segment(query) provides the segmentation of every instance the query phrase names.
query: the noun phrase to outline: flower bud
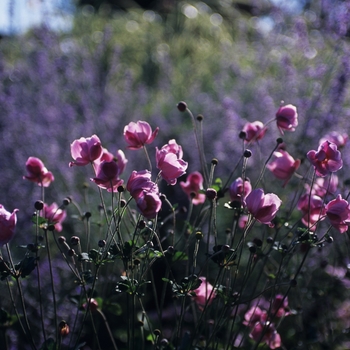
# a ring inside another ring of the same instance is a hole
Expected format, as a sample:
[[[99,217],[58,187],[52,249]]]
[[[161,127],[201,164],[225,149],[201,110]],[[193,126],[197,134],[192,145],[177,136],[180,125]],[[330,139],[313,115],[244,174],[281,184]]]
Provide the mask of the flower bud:
[[[177,106],[178,110],[181,112],[185,112],[187,108],[187,104],[184,102],[182,101],[178,103]]]
[[[44,206],[44,205],[43,201],[36,201],[34,205],[35,209],[38,210],[42,210]]]
[[[59,327],[59,332],[60,336],[64,336],[68,335],[70,330],[68,325],[66,321],[62,320],[59,324],[58,329]]]
[[[208,188],[206,191],[206,197],[210,200],[215,200],[217,197],[217,192],[216,190],[212,188]]]
[[[70,240],[70,243],[73,245],[78,245],[80,242],[80,238],[76,236],[72,236]]]
[[[106,243],[106,241],[104,240],[99,240],[98,242],[98,246],[101,248],[105,247]]]

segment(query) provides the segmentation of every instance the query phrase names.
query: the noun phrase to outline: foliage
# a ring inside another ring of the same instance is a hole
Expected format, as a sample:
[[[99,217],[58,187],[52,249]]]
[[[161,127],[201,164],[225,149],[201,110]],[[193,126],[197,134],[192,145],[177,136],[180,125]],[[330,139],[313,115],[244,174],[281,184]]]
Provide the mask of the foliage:
[[[92,14],[85,11],[77,15],[72,33],[54,33],[45,27],[37,28],[23,36],[1,40],[0,74],[2,83],[0,88],[1,202],[6,208],[19,208],[16,237],[1,250],[1,336],[17,349],[136,349],[141,348],[176,349],[220,349],[274,347],[270,335],[280,334],[282,345],[289,349],[307,348],[311,342],[320,347],[344,347],[348,321],[348,221],[342,222],[345,232],[339,233],[333,216],[317,215],[317,231],[312,228],[310,203],[305,214],[297,205],[305,191],[318,187],[306,152],[317,149],[320,139],[329,131],[346,132],[349,115],[348,84],[349,75],[347,30],[348,22],[339,2],[324,16],[316,5],[303,14],[291,15],[274,6],[267,16],[248,18],[236,11],[217,13],[201,2],[179,5],[179,10],[163,18],[153,11],[131,11],[125,14]],[[149,159],[142,150],[128,150],[123,135],[125,124],[142,119],[160,130],[153,144],[159,148],[173,138],[182,146],[189,173],[201,170],[205,180],[199,194],[206,194],[206,203],[194,206],[179,185],[168,186],[155,171],[159,164],[153,162],[152,178],[159,188],[156,198],[163,207],[156,217],[142,217],[137,195],[125,187],[132,170],[150,169],[156,150],[148,145]],[[105,147],[114,155],[123,148],[129,161],[123,175],[124,187],[113,193],[102,192],[90,179],[94,178],[96,168],[68,167],[70,160],[69,145],[76,139],[97,134]],[[263,194],[277,193],[283,204],[276,217],[264,221],[254,198],[236,205],[229,197],[229,185],[238,176],[249,177],[254,188],[264,188]],[[280,143],[294,157],[300,159],[300,167],[284,188],[266,166]],[[24,180],[26,159],[39,156],[56,178],[48,188],[38,187]],[[341,150],[343,168],[336,172],[340,180],[336,192],[321,199],[322,206],[347,202],[349,154],[346,142]],[[274,119],[282,100],[298,107],[299,124],[294,133],[285,132],[282,139]],[[68,212],[60,237],[54,215],[48,219],[35,204],[37,200],[62,203],[56,208]],[[268,128],[266,136],[257,142],[246,143],[239,135],[245,124],[258,120]],[[199,117],[176,110],[176,103],[183,99]],[[261,316],[253,328],[247,315],[251,311]],[[249,213],[246,226],[239,223]]]

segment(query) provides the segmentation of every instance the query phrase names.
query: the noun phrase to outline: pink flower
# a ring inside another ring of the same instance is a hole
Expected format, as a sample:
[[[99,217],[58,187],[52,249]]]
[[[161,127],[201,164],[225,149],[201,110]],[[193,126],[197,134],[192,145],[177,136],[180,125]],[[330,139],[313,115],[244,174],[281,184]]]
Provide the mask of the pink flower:
[[[124,129],[124,137],[129,146],[127,148],[134,150],[144,147],[145,144],[149,144],[153,142],[155,138],[158,133],[159,129],[158,127],[152,132],[151,126],[147,122],[143,121],[138,121],[136,122],[130,122]]]
[[[92,135],[91,137],[87,138],[81,138],[72,142],[71,147],[71,153],[72,157],[75,161],[69,163],[70,168],[74,165],[80,166],[84,166],[91,163],[100,158],[103,153],[103,149],[100,140],[96,135]]]
[[[311,196],[307,193],[300,197],[297,206],[297,208],[302,211],[303,216],[302,219],[303,224],[309,228],[309,230],[313,231],[317,228],[315,224],[319,221],[323,220],[325,217],[325,210],[324,203],[323,199],[316,195],[312,194]]]
[[[271,228],[273,225],[271,222],[275,217],[280,206],[282,202],[278,196],[272,193],[264,194],[264,191],[261,189],[254,189],[246,198],[246,205],[248,210],[253,216],[256,220],[264,224],[268,224]]]
[[[18,209],[14,209],[12,213],[8,212],[4,207],[4,206],[0,204],[0,247],[8,243],[13,238],[17,221],[17,217],[16,214],[19,210]]]
[[[262,310],[259,306],[253,306],[245,313],[244,318],[243,324],[250,327],[254,325],[257,322],[261,322],[259,321],[263,320],[265,321],[267,318],[267,312]]]
[[[338,150],[336,144],[332,143],[328,141],[325,141],[319,146],[318,151],[312,150],[307,153],[307,157],[310,161],[314,167],[317,175],[323,177],[333,172],[335,172],[342,168],[343,162],[341,158],[341,154]]]
[[[238,222],[238,226],[242,229],[244,229],[246,226],[248,222],[249,217],[247,216],[249,215],[241,215],[239,218]]]
[[[92,298],[82,305],[83,308],[86,309],[88,308],[93,312],[97,311],[98,307],[99,307],[98,302],[96,299]]]
[[[154,192],[148,191],[142,191],[140,195],[135,199],[136,201],[137,207],[143,216],[148,219],[152,219],[156,217],[157,213],[160,211],[162,204],[158,193],[153,191]]]
[[[277,126],[282,134],[284,134],[283,130],[290,131],[295,131],[295,129],[298,125],[298,119],[297,108],[291,104],[287,104],[289,105],[282,106],[279,108],[276,114],[276,118]]]
[[[199,172],[195,171],[197,172],[190,173],[187,178],[186,182],[180,182],[180,185],[183,191],[187,194],[189,198],[195,206],[196,205],[201,204],[205,202],[206,197],[204,193],[200,193],[199,191],[203,189],[203,178],[202,176]]]
[[[350,223],[350,206],[348,202],[339,194],[336,199],[333,200],[328,203],[325,208],[326,214],[331,223],[331,225],[335,228],[341,233],[346,232]]]
[[[202,282],[198,288],[193,291],[197,294],[194,296],[194,300],[200,309],[203,309],[206,304],[209,305],[211,304],[216,295],[216,292],[213,286],[207,281],[205,277],[201,277],[199,278]]]
[[[284,296],[280,294],[278,294],[272,303],[271,308],[271,314],[279,318],[284,317],[290,315],[290,313],[288,307],[288,297],[283,298],[285,297]]]
[[[142,215],[148,219],[153,219],[161,209],[162,203],[159,196],[159,192],[157,184],[151,181],[151,173],[147,170],[136,172],[134,170],[130,176],[126,187],[130,194],[135,200],[138,208]]]
[[[280,347],[281,345],[281,338],[279,334],[277,332],[275,328],[274,324],[268,321],[266,322],[260,322],[262,321],[255,323],[249,335],[253,340],[257,341],[261,341],[262,343],[266,343],[269,348],[271,349],[275,349]]]
[[[244,187],[243,184],[243,180],[240,176],[234,181],[233,181],[229,188],[229,193],[231,202],[235,202],[236,201],[241,203],[245,205],[244,201],[247,196],[248,195],[249,195],[252,190],[252,187],[249,179],[247,177],[244,182]]]
[[[295,160],[289,153],[281,149],[280,151],[274,152],[275,159],[271,163],[266,166],[272,172],[275,177],[279,179],[284,180],[283,187],[287,184],[293,174],[299,167],[301,163],[299,159]]]
[[[188,166],[188,163],[178,157],[182,155],[182,151],[178,147],[178,152],[174,154],[174,143],[170,143],[164,146],[159,150],[156,147],[156,159],[157,167],[161,172],[161,177],[171,185],[175,185],[178,177],[182,176],[185,172]],[[170,142],[175,142],[172,139]]]
[[[123,184],[123,180],[119,179],[120,171],[118,164],[114,161],[109,162],[107,161],[103,161],[98,165],[96,173],[96,177],[91,179],[91,181],[95,182],[99,187],[105,189],[109,192],[116,192],[118,187]]]
[[[28,175],[22,177],[25,179],[29,180],[38,184],[39,186],[48,187],[53,180],[54,182],[54,177],[52,173],[46,168],[41,160],[35,157],[29,157],[26,163],[26,169],[28,173]]]
[[[320,139],[319,144],[321,144],[328,140],[330,142],[336,144],[338,148],[341,148],[345,146],[348,140],[348,135],[344,133],[344,134],[334,131],[332,131],[324,136],[324,137]]]
[[[165,145],[161,148],[164,149],[168,152],[173,153],[177,156],[178,159],[182,159],[183,155],[183,151],[181,146],[177,144],[176,140],[174,139],[168,141],[168,144]]]
[[[323,197],[328,194],[333,195],[337,191],[338,183],[338,176],[334,174],[331,175],[333,176],[327,177],[317,177],[315,181],[312,190],[313,193],[322,198]],[[307,191],[309,191],[309,186],[306,186]]]
[[[55,230],[59,232],[63,231],[62,230],[62,223],[66,217],[66,211],[62,209],[54,202],[50,206],[45,203],[43,208],[44,216],[48,221],[49,224],[51,224],[55,225]]]
[[[245,142],[248,142],[257,141],[263,138],[267,130],[267,129],[262,122],[258,121],[253,121],[255,122],[249,123],[249,122],[245,124],[242,130],[245,134],[245,139],[244,137]]]
[[[143,191],[155,192],[157,193],[159,192],[157,184],[151,181],[151,172],[147,170],[143,170],[141,171],[133,171],[130,176],[127,183],[126,187],[130,194],[134,199],[136,199],[141,195]]]
[[[114,161],[117,162],[118,167],[119,171],[119,175],[123,173],[125,169],[126,165],[128,161],[125,156],[124,152],[122,150],[118,150],[115,157],[111,152],[110,153],[107,149],[103,148],[103,152],[100,158],[99,158],[93,162],[93,163],[96,173],[99,166],[103,161],[110,162]]]

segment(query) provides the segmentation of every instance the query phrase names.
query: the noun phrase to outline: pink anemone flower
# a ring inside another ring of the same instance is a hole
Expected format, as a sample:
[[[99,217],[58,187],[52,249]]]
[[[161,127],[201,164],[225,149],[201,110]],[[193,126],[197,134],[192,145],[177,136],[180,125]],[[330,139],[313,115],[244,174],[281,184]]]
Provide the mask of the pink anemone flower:
[[[248,210],[255,219],[261,223],[267,224],[271,227],[275,226],[270,222],[274,219],[282,203],[281,199],[275,194],[269,193],[265,194],[263,190],[259,188],[252,191],[246,198],[246,206]]]

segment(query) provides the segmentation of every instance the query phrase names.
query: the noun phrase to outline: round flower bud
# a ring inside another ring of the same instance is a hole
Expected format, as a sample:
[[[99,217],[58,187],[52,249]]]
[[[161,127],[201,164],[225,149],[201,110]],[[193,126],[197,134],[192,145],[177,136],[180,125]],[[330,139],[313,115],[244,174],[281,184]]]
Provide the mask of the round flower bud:
[[[88,219],[92,216],[91,212],[85,212],[84,215],[84,217]]]
[[[124,192],[125,189],[124,186],[121,185],[117,187],[117,191],[120,193]]]
[[[195,235],[195,236],[197,240],[201,240],[203,237],[203,235],[201,231],[197,231]]]
[[[66,242],[66,238],[64,236],[60,236],[59,238],[58,236],[58,241],[60,244],[64,244]]]
[[[69,257],[70,255],[72,257],[76,255],[76,254],[74,249],[69,249],[67,253]]]
[[[245,140],[246,138],[246,132],[242,131],[239,133],[239,138]]]
[[[104,240],[99,240],[98,242],[98,246],[101,248],[105,247],[106,243],[106,241]]]
[[[161,332],[159,329],[155,329],[153,332],[155,336],[158,336],[156,337],[160,336]]]
[[[272,237],[267,237],[266,241],[267,241],[268,244],[272,244],[274,241]]]
[[[67,197],[63,199],[63,205],[66,206],[67,206],[71,203],[72,199],[69,197]]]
[[[185,112],[187,108],[187,104],[184,102],[182,101],[178,103],[177,106],[178,110],[181,112]]]
[[[252,152],[248,149],[247,148],[244,152],[244,157],[246,158],[250,158],[252,154]]]
[[[42,210],[44,207],[44,202],[42,201],[36,201],[34,205],[35,209],[38,210]]]
[[[217,192],[216,190],[212,188],[208,188],[206,191],[206,197],[210,200],[215,200],[217,197]]]
[[[203,115],[200,114],[196,116],[198,117],[196,118],[198,122],[199,120],[199,122],[203,121],[204,118]]]
[[[218,160],[215,158],[213,158],[211,162],[212,164],[216,166],[218,164]]]
[[[49,226],[48,224],[47,230],[52,232],[55,231],[55,225],[54,224],[50,224]]]
[[[59,332],[60,336],[64,336],[68,335],[70,330],[68,325],[66,321],[65,322],[64,320],[60,322],[58,326],[59,330]]]
[[[76,236],[72,236],[70,240],[70,243],[73,245],[78,245],[80,242],[80,238]]]
[[[228,245],[222,245],[221,249],[222,253],[223,251],[224,253],[229,251],[230,250],[230,246]]]

